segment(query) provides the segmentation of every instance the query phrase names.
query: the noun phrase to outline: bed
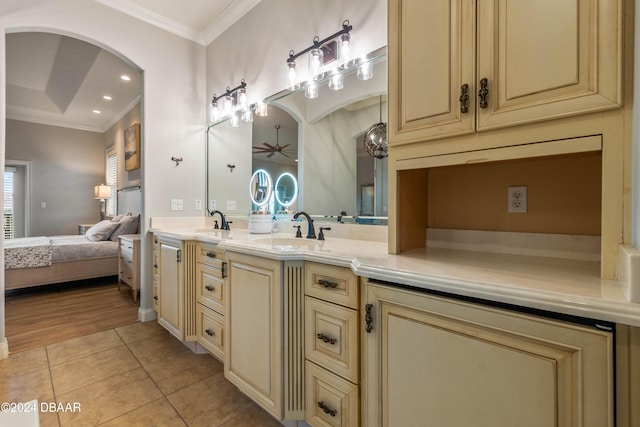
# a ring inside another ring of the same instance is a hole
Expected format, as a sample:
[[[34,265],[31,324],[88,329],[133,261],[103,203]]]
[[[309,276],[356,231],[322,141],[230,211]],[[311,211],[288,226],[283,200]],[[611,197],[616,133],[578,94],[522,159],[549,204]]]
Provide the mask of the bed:
[[[40,236],[6,240],[4,244],[5,266],[5,290],[16,289],[109,276],[118,275],[118,235],[139,233],[140,216],[130,211],[126,214],[120,214],[113,218],[101,221],[88,229],[86,235]],[[123,203],[123,210],[131,206]],[[130,193],[127,198],[132,198]],[[120,192],[118,198],[120,204]]]

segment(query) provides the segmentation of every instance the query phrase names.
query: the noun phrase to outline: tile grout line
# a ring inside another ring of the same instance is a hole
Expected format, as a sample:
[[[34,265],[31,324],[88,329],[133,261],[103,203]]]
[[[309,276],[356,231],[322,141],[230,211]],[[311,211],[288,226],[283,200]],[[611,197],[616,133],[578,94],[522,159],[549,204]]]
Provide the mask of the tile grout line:
[[[49,352],[47,346],[44,346],[45,355],[47,359],[47,363],[49,374],[49,379],[50,381],[53,394],[53,399],[55,403],[58,403],[58,400],[55,388],[55,385],[53,381],[53,378],[51,362],[49,355]],[[56,417],[58,425],[59,426],[61,426],[61,420],[58,412],[56,412]],[[38,410],[39,417],[37,417],[40,418],[41,413],[39,407]]]

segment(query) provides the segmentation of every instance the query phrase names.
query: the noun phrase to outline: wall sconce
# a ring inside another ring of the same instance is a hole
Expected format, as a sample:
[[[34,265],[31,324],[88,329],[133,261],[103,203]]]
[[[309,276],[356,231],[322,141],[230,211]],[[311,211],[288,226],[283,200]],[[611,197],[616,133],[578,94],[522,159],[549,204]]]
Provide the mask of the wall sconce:
[[[100,199],[100,221],[104,220],[106,216],[106,209],[107,199],[111,198],[112,188],[108,185],[103,184],[94,186],[94,199]]]
[[[224,116],[230,116],[234,114],[236,109],[249,107],[246,83],[244,79],[242,79],[240,84],[236,87],[232,89],[227,86],[225,93],[220,96],[214,94],[211,103],[210,119],[213,123],[219,120]]]
[[[316,36],[313,40],[313,44],[307,48],[297,53],[291,50],[286,62],[287,78],[287,87],[292,90],[298,89],[300,83],[298,80],[296,60],[304,54],[309,53],[309,74],[308,79],[310,84],[315,81],[321,80],[324,76],[323,67],[327,64],[339,58],[341,62],[340,67],[347,67],[350,60],[349,55],[349,48],[351,40],[350,32],[353,28],[346,19],[342,24],[342,29],[326,38],[321,40]],[[338,37],[340,42],[340,54],[338,57]]]

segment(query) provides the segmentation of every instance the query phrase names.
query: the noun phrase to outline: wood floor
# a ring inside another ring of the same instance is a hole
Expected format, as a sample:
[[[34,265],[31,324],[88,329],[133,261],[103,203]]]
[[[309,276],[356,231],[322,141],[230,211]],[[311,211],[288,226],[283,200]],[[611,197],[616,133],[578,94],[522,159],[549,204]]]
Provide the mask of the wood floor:
[[[10,291],[5,297],[5,325],[9,348],[11,354],[130,324],[137,321],[138,303],[133,302],[131,288],[122,285],[118,291],[117,277],[111,277],[37,288],[31,292],[19,291]]]

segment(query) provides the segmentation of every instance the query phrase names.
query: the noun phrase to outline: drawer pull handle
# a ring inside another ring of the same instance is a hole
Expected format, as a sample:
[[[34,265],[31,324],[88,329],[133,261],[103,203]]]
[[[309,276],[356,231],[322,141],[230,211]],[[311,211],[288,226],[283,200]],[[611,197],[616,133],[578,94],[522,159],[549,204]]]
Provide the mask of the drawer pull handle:
[[[153,299],[157,301],[158,300],[158,296],[153,296]]]
[[[337,339],[328,337],[328,336],[322,333],[318,333],[316,337],[326,343],[333,345],[337,342]]]
[[[159,267],[157,266],[159,265],[155,264],[152,266],[157,269]]]
[[[465,83],[461,87],[461,93],[459,98],[460,106],[460,112],[463,113],[468,113],[469,97],[469,85]]]
[[[326,288],[330,288],[333,289],[337,287],[339,285],[335,282],[333,282],[323,279],[322,279],[318,281],[318,284]]]
[[[206,255],[207,257],[212,258],[216,258],[216,254],[212,252],[207,252]]]
[[[208,285],[204,287],[206,288],[205,289],[210,292],[212,292],[216,289],[212,286]]]
[[[373,305],[371,304],[366,304],[365,307],[365,325],[366,323],[365,329],[367,333],[371,333],[373,329],[373,318],[372,311]]]
[[[323,410],[324,413],[330,415],[330,416],[335,417],[338,411],[330,409],[323,401],[319,401],[321,402],[318,402],[318,407]]]
[[[207,335],[211,336],[212,338],[215,334],[215,332],[214,331],[210,329],[206,329],[205,331]]]

